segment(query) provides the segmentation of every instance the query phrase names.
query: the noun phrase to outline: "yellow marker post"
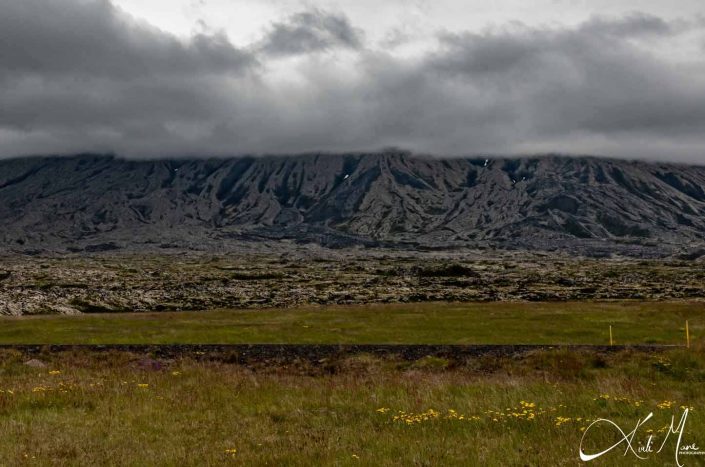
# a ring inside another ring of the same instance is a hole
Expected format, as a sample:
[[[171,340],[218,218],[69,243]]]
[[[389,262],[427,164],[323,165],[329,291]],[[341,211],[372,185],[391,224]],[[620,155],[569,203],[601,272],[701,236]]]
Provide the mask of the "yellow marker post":
[[[614,345],[613,344],[613,340],[612,325],[610,325],[609,328],[610,342],[610,346]]]
[[[687,348],[690,348],[690,344],[689,325],[687,319],[686,322],[685,326],[686,336],[686,344]]]

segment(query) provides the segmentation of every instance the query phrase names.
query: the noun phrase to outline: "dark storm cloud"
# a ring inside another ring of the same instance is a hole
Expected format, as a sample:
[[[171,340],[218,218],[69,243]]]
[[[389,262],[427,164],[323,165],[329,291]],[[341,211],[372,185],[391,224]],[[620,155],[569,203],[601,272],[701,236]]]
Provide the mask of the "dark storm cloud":
[[[661,19],[643,15],[633,15],[620,20],[593,19],[575,28],[542,30],[516,25],[508,29],[494,30],[480,34],[467,32],[458,34],[444,33],[440,35],[441,50],[429,58],[432,67],[470,76],[475,74],[494,73],[506,73],[514,71],[536,71],[558,61],[581,67],[607,60],[616,53],[624,53],[624,68],[645,54],[630,43],[629,39],[642,36],[674,35],[670,25]]]
[[[0,0],[0,154],[4,156],[42,152],[113,151],[134,156],[203,155],[321,150],[338,151],[400,146],[420,151],[444,154],[546,152],[555,151],[705,162],[705,66],[700,54],[679,49],[685,44],[697,51],[704,29],[697,21],[669,21],[638,14],[616,19],[597,18],[572,27],[532,28],[515,24],[481,32],[439,33],[436,48],[407,56],[363,46],[362,34],[344,17],[316,10],[299,13],[266,29],[262,41],[237,49],[222,35],[200,35],[186,42],[130,17],[104,0]],[[293,60],[288,69],[276,68]]]
[[[59,152],[85,149],[126,150],[136,147],[153,152],[158,152],[159,136],[168,137],[168,126],[186,120],[191,122],[210,119],[221,98],[216,90],[226,77],[243,77],[259,66],[253,55],[236,48],[222,35],[198,35],[186,42],[126,15],[107,1],[45,0],[0,0],[0,148],[4,152]],[[142,132],[142,141],[133,141],[127,138],[141,128],[150,128],[150,133]]]
[[[276,56],[289,55],[296,55],[327,50],[340,47],[354,49],[362,47],[362,32],[352,26],[345,16],[331,14],[318,10],[313,10],[292,15],[286,22],[274,23],[262,42],[260,50],[267,54]]]
[[[539,136],[553,137],[576,131],[598,135],[641,134],[649,137],[681,134],[694,136],[705,127],[705,68],[697,62],[688,67],[671,64],[631,41],[642,34],[668,35],[679,34],[670,25],[658,19],[644,16],[633,16],[620,21],[593,20],[573,29],[546,31],[522,28],[480,35],[475,34],[443,35],[443,49],[428,60],[429,68],[470,88],[480,86],[483,91],[494,94],[493,101],[498,104],[505,102],[521,113],[528,130]]]
[[[0,61],[3,73],[61,74],[99,76],[128,79],[151,74],[174,73],[194,74],[240,70],[252,64],[253,57],[233,47],[224,36],[197,35],[189,43],[182,43],[172,36],[123,14],[107,1],[45,0],[0,0]]]

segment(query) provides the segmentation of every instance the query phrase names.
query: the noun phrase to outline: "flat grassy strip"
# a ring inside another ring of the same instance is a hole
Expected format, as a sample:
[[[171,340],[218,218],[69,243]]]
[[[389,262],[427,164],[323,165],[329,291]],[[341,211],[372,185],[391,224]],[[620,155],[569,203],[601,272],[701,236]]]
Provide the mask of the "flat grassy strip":
[[[0,317],[0,344],[232,344],[265,343],[321,344],[609,344],[609,327],[613,326],[614,344],[686,344],[685,323],[688,319],[691,341],[696,344],[703,335],[705,323],[705,303],[684,301],[664,302],[621,301],[617,302],[502,302],[480,303],[415,303],[407,304],[335,306],[255,310],[226,310],[199,312],[88,314],[74,316]]]

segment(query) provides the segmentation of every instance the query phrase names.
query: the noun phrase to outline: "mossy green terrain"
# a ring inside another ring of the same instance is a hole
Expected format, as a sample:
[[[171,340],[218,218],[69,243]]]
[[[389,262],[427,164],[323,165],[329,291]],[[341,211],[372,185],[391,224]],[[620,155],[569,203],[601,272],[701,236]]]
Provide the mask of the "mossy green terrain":
[[[691,337],[695,343],[705,333],[705,303],[693,301],[653,302],[634,301],[600,302],[576,302],[415,303],[407,304],[306,307],[290,309],[226,310],[200,312],[123,313],[89,314],[74,316],[0,317],[0,344],[132,344],[243,343],[424,344],[608,344],[611,325],[615,344],[685,344],[685,321],[689,321]]]
[[[204,310],[290,308],[314,305],[357,305],[417,302],[568,301],[641,300],[646,301],[705,300],[705,271],[701,261],[614,259],[590,259],[558,254],[476,251],[446,253],[378,250],[348,251],[311,251],[303,247],[288,249],[280,254],[256,254],[211,255],[202,253],[66,255],[29,257],[19,255],[4,257],[0,254],[0,315],[72,314],[106,312],[196,311]]]

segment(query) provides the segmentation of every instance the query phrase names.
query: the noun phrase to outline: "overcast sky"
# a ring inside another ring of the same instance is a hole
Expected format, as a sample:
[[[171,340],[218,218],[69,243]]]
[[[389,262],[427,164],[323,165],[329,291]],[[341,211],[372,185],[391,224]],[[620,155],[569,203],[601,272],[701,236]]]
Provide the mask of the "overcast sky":
[[[705,4],[700,0],[499,0],[489,1],[447,0],[164,0],[0,0],[0,157],[42,153],[109,152],[135,157],[370,150],[391,146],[440,155],[566,153],[617,156],[705,163]]]

